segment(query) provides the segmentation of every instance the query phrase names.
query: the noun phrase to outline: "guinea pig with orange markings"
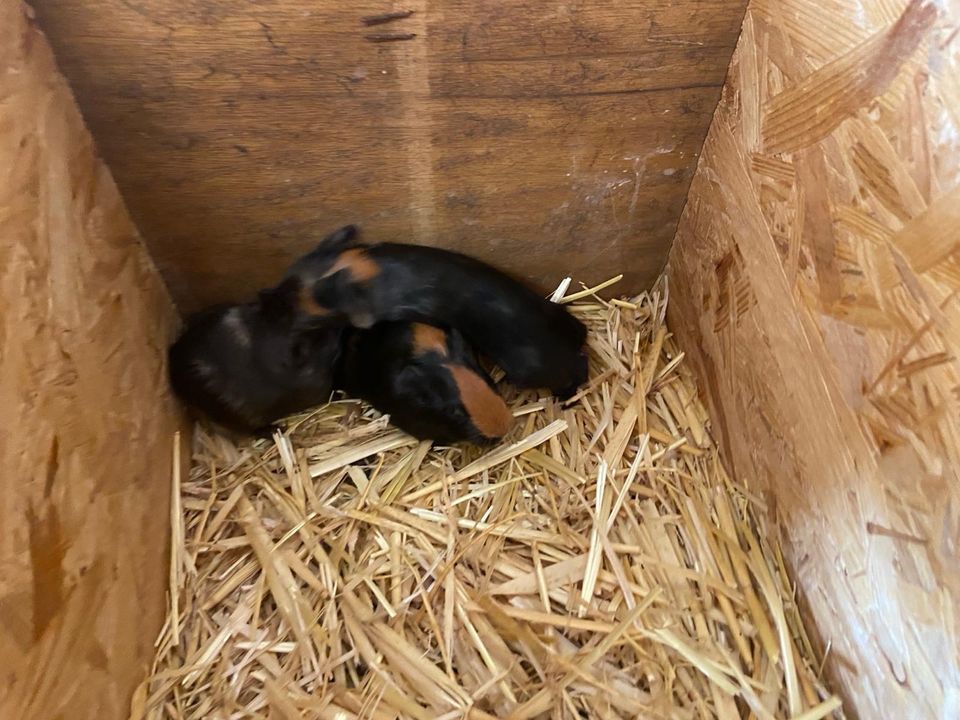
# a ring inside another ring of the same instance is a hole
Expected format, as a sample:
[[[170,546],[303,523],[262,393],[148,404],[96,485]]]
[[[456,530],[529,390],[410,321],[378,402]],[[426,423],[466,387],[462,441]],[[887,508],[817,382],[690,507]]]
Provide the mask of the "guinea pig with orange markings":
[[[189,318],[184,331],[169,350],[169,375],[174,392],[196,413],[208,418],[229,431],[243,435],[264,434],[269,431],[272,423],[285,416],[327,402],[332,390],[335,367],[340,354],[344,326],[324,325],[304,331],[294,327],[297,300],[289,295],[291,285],[262,293],[256,301],[242,304],[214,306]]]
[[[587,379],[586,327],[563,307],[546,299],[499,270],[462,254],[437,248],[389,243],[366,245],[358,243],[356,226],[345,226],[325,238],[316,249],[296,262],[286,274],[284,283],[296,282],[303,326],[345,316],[354,327],[367,328],[381,321],[419,321],[457,329],[478,352],[502,368],[508,380],[521,388],[546,388],[566,399]]]
[[[421,323],[383,322],[365,330],[348,329],[335,384],[349,395],[364,399],[380,411],[389,415],[392,423],[415,437],[450,444],[466,440],[478,444],[490,443],[504,436],[512,424],[512,414],[475,358],[472,350],[458,332]]]

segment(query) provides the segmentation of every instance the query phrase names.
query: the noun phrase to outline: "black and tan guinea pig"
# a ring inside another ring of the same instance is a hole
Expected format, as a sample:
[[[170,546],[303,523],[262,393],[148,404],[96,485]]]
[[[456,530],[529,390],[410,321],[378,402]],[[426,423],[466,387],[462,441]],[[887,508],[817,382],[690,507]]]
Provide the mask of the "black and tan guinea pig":
[[[327,402],[332,390],[334,369],[340,354],[343,327],[319,326],[305,331],[294,329],[296,298],[283,295],[283,290],[269,290],[261,293],[256,301],[244,304],[217,306],[198,313],[189,319],[183,332],[169,350],[169,374],[174,391],[189,407],[234,433],[260,435],[267,432],[273,422],[287,415]]]
[[[507,379],[519,387],[548,389],[564,398],[574,394],[587,378],[586,327],[561,306],[551,302],[495,268],[459,253],[431,247],[387,243],[371,245],[358,244],[356,226],[345,226],[325,238],[316,249],[293,264],[283,282],[297,291],[304,323],[325,322],[331,318],[346,317],[354,327],[370,328],[375,322],[405,320],[432,323],[458,330],[477,351],[504,369]]]
[[[389,415],[392,423],[413,436],[448,444],[466,440],[482,445],[505,436],[512,422],[512,414],[486,374],[478,364],[472,350],[458,332],[421,323],[385,322],[366,330],[348,329],[335,384],[349,395],[364,399],[380,411]]]

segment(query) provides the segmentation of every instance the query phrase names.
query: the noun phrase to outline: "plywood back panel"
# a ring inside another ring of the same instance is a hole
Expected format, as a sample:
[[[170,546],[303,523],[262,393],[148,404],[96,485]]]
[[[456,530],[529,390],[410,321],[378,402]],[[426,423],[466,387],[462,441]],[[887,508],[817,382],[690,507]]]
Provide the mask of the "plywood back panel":
[[[745,0],[602,0],[591,2],[471,0],[393,2],[309,0],[171,2],[167,0],[36,0],[39,17],[139,227],[183,309],[241,295],[274,280],[284,265],[337,223],[359,222],[371,240],[411,241],[463,249],[550,288],[568,272],[587,282],[625,272],[624,292],[650,283],[662,269],[739,28]],[[368,28],[360,18],[397,9],[415,10],[407,19]],[[410,40],[373,42],[368,34],[414,34]]]
[[[960,209],[960,6],[898,0],[753,0],[678,232],[670,263],[672,328],[699,369],[727,459],[739,477],[766,491],[772,512],[779,518],[800,594],[830,650],[828,666],[862,718],[955,718],[960,710],[960,664],[957,622],[960,599]]]
[[[16,0],[0,0],[0,407],[0,718],[22,720],[126,718],[130,695],[148,668],[165,603],[172,441],[179,419],[167,390],[164,354],[176,319],[173,306],[127,214],[110,175],[98,158],[64,80],[58,75],[48,45]]]

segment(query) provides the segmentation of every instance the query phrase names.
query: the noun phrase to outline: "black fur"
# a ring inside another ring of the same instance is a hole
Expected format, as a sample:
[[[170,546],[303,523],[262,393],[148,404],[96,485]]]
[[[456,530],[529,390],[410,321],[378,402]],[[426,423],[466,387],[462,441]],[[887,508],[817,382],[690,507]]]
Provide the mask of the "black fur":
[[[406,320],[436,323],[459,330],[480,353],[502,367],[509,380],[520,387],[547,388],[562,397],[570,397],[587,378],[586,328],[563,307],[549,301],[497,269],[459,253],[435,248],[389,243],[366,246],[356,243],[356,228],[348,225],[329,236],[313,251],[294,264],[286,276],[286,283],[294,279],[310,292],[316,304],[362,328],[375,322]],[[343,252],[352,248],[362,248],[365,259],[374,265],[378,272],[370,279],[359,283],[347,269],[328,275]],[[307,326],[317,319],[303,315],[302,320]]]
[[[451,363],[461,365],[479,376],[496,393],[493,383],[476,361],[472,350],[456,331],[446,331],[446,354],[418,351],[414,346],[412,324],[407,322],[383,322],[367,330],[349,329],[336,378],[337,386],[350,395],[364,399],[380,411],[389,415],[392,423],[415,437],[450,444],[466,440],[478,444],[486,444],[498,438],[485,436],[474,424],[461,399],[458,387],[449,368]]]
[[[294,302],[295,282],[290,282],[260,294],[257,301],[245,304],[216,306],[191,317],[183,333],[169,350],[169,368],[172,387],[185,403],[228,429],[242,433],[263,434],[275,420],[328,401],[331,392],[334,368],[340,353],[342,328],[328,325],[303,331],[294,329]]]

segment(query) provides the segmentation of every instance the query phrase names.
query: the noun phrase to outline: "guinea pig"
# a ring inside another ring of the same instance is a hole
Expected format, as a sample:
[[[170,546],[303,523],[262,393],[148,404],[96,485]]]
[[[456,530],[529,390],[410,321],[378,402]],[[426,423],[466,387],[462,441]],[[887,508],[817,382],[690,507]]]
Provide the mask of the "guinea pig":
[[[356,226],[345,226],[325,238],[316,249],[293,264],[284,279],[297,281],[303,323],[324,322],[333,317],[346,317],[354,327],[369,328],[376,322],[405,320],[432,323],[459,330],[474,348],[501,367],[509,381],[520,387],[547,388],[564,398],[572,396],[587,378],[586,327],[563,307],[550,301],[493,267],[459,253],[432,247],[389,243],[366,245],[358,243]]]
[[[449,444],[465,440],[484,445],[505,435],[513,420],[511,413],[488,377],[478,364],[472,350],[457,332],[422,323],[384,322],[365,330],[348,329],[335,384],[348,394],[365,400],[382,412],[389,415],[393,424],[415,437]]]
[[[293,284],[288,283],[275,289],[261,292],[256,301],[243,304],[215,306],[199,313],[189,319],[183,332],[169,350],[169,373],[173,390],[189,407],[229,430],[242,434],[264,434],[271,424],[284,416],[327,402],[331,392],[335,366],[340,354],[343,326],[321,325],[305,330],[295,328],[297,300],[290,293]]]

